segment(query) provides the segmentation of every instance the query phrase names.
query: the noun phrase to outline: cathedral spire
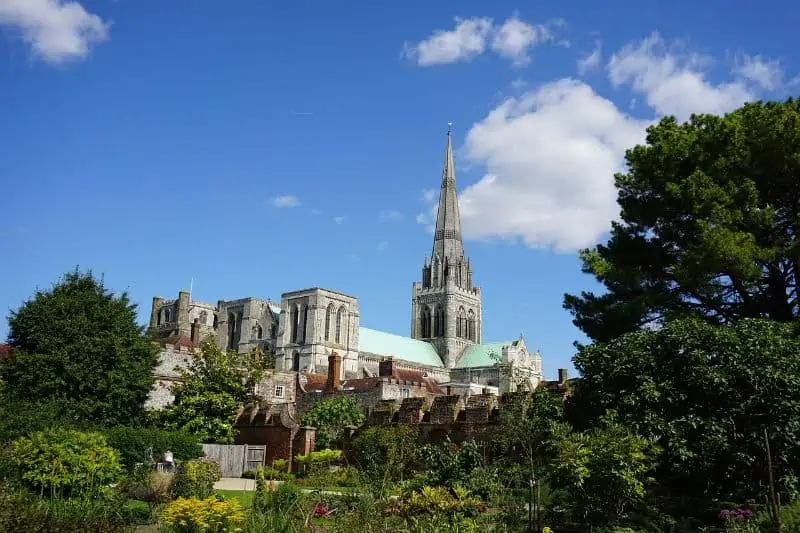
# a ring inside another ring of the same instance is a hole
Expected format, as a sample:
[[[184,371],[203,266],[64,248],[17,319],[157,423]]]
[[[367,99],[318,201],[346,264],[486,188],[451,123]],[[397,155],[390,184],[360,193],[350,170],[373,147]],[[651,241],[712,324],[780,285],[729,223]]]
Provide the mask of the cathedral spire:
[[[448,123],[447,139],[436,224],[434,237],[433,258],[438,257],[443,262],[447,257],[452,262],[457,262],[463,259],[463,246],[461,238],[458,200],[455,181],[455,172],[452,149],[452,123]]]

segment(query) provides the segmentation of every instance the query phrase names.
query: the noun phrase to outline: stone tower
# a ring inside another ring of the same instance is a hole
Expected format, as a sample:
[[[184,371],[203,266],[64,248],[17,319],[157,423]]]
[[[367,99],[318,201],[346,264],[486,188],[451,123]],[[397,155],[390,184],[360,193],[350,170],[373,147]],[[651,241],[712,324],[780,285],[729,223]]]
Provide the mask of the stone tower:
[[[446,368],[453,368],[466,345],[481,342],[482,309],[480,288],[474,286],[470,261],[465,257],[460,229],[460,220],[452,148],[451,129],[448,128],[447,139],[432,253],[430,259],[426,258],[422,271],[422,281],[413,283],[412,296],[412,320],[411,337],[433,343]]]

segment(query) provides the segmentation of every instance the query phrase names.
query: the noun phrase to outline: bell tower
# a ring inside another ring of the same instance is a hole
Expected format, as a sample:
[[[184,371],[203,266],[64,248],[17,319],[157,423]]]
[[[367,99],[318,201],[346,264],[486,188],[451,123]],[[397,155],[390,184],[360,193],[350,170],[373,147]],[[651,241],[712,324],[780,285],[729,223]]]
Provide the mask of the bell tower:
[[[465,255],[461,236],[459,210],[452,149],[452,129],[449,123],[438,207],[431,257],[425,259],[422,270],[422,281],[414,282],[412,290],[412,316],[411,337],[417,339],[424,340],[434,345],[445,367],[453,369],[459,356],[467,345],[481,342],[482,305],[480,288],[473,285],[473,274],[470,261]]]

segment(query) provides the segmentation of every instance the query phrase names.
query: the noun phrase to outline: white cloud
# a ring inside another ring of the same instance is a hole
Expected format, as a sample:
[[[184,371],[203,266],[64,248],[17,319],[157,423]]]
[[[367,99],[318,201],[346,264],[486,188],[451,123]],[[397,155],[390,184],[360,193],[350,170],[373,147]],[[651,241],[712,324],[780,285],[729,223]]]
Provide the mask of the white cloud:
[[[734,81],[715,84],[708,81],[704,68],[709,62],[709,58],[694,54],[685,53],[678,42],[669,48],[657,32],[637,43],[628,44],[612,56],[608,64],[609,77],[614,87],[629,84],[635,92],[644,95],[648,105],[660,115],[674,115],[680,120],[687,120],[692,113],[709,113],[720,114],[733,109],[754,98],[753,94],[742,81]]]
[[[768,91],[772,91],[780,88],[783,84],[783,70],[779,61],[765,59],[758,55],[754,56],[744,55],[737,63],[733,71],[737,75],[757,84],[761,88]]]
[[[429,223],[428,217],[423,213],[419,213],[416,217],[415,221],[416,220],[417,224],[424,225]]]
[[[301,203],[298,198],[292,195],[280,195],[282,196],[277,196],[271,199],[271,204],[276,208],[290,208],[299,206]]]
[[[595,47],[591,53],[578,60],[578,71],[580,75],[584,75],[587,73],[597,70],[601,64],[602,54],[602,43],[598,40]]]
[[[422,66],[451,63],[468,60],[483,53],[486,47],[487,39],[492,27],[492,20],[486,17],[476,18],[467,19],[455,18],[456,25],[453,30],[437,30],[428,38],[414,45],[406,44],[404,48],[405,55]]]
[[[435,201],[438,193],[437,189],[424,189],[422,192],[422,200],[427,203]]]
[[[312,208],[310,212],[311,212],[312,215],[316,216],[321,214],[322,212],[320,209],[316,208]]]
[[[50,64],[60,64],[73,59],[81,59],[87,57],[92,45],[108,39],[109,24],[105,22],[97,15],[90,13],[78,2],[61,0],[0,0],[0,26],[19,32],[22,38],[31,48],[34,54]]]
[[[465,189],[460,196],[462,231],[466,238],[521,241],[532,247],[551,247],[558,251],[570,251],[596,243],[608,231],[610,222],[619,215],[612,174],[624,169],[624,151],[645,141],[645,128],[661,115],[673,114],[683,121],[693,113],[724,113],[755,97],[754,84],[745,80],[711,81],[706,73],[711,63],[709,58],[689,53],[680,45],[667,45],[657,33],[643,40],[628,45],[612,55],[607,65],[608,75],[614,87],[629,86],[634,94],[620,96],[619,105],[600,95],[589,84],[573,79],[556,80],[527,91],[520,96],[505,99],[468,130],[463,151],[468,161],[484,166],[484,176]],[[429,213],[419,215],[417,221],[429,231],[433,208]],[[641,118],[630,115],[627,108],[635,103]]]
[[[495,32],[491,46],[493,50],[502,56],[511,59],[516,66],[523,66],[531,61],[527,51],[535,45],[553,38],[550,32],[544,25],[531,25],[521,20],[515,15],[506,20]]]
[[[380,241],[376,247],[377,252],[378,251],[385,251],[388,247],[389,243],[386,241]]]
[[[379,221],[383,222],[387,222],[398,221],[402,220],[403,216],[399,211],[391,209],[393,210],[384,210],[379,213]]]
[[[333,222],[336,224],[342,224],[345,220],[346,217],[344,216],[337,216],[333,218]]]
[[[427,38],[415,44],[405,42],[403,48],[403,55],[421,66],[428,66],[468,61],[490,49],[501,56],[510,59],[515,66],[522,66],[530,62],[529,50],[538,44],[554,40],[554,31],[564,27],[565,23],[559,18],[544,24],[531,24],[522,20],[515,14],[504,21],[502,25],[496,26],[490,17],[475,17],[467,19],[455,18],[455,28],[451,30],[437,29]],[[569,46],[567,41],[560,41],[556,44]]]
[[[596,94],[590,86],[576,80],[564,79],[545,85],[518,98],[508,98],[468,131],[466,142],[466,154],[469,159],[485,166],[486,176],[464,190],[460,198],[462,229],[466,237],[484,239],[491,238],[520,239],[530,246],[551,246],[560,251],[572,250],[595,242],[608,228],[609,221],[618,215],[612,174],[622,168],[624,150],[643,140],[646,123],[627,116],[610,101]]]

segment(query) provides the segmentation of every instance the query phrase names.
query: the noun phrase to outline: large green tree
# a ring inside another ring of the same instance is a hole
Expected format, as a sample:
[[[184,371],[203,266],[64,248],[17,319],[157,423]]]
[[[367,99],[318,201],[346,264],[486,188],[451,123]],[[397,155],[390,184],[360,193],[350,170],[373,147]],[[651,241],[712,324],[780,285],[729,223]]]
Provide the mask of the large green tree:
[[[669,322],[659,330],[628,333],[608,342],[581,347],[573,362],[584,377],[567,404],[567,413],[579,427],[596,426],[605,418],[614,420],[662,448],[657,475],[662,488],[675,495],[705,499],[727,498],[737,501],[764,496],[767,479],[764,432],[768,432],[778,486],[786,493],[795,493],[800,487],[796,473],[800,471],[800,344],[792,325],[761,319],[747,319],[732,325],[715,326],[699,319],[683,319]]]
[[[744,318],[766,317],[782,322],[798,318],[800,261],[800,101],[790,99],[783,103],[752,103],[722,117],[701,114],[682,124],[668,117],[648,129],[646,144],[627,151],[628,172],[615,175],[621,219],[612,225],[608,242],[581,252],[584,272],[594,275],[605,288],[604,294],[565,295],[564,306],[574,315],[574,323],[593,340],[604,340],[676,316],[692,315],[720,325]]]
[[[209,338],[203,341],[199,352],[195,353],[188,368],[181,371],[182,381],[173,386],[174,403],[154,416],[169,428],[184,430],[194,435],[203,442],[229,443],[233,441],[236,413],[239,408],[256,400],[256,389],[272,360],[255,351],[244,354],[222,350]]]
[[[301,421],[303,425],[311,426],[316,428],[316,435],[315,440],[317,448],[341,448],[346,426],[360,426],[366,419],[364,411],[359,405],[356,397],[351,395],[337,395],[319,401],[307,412],[303,415]]]
[[[5,384],[4,391],[12,401],[46,404],[50,408],[57,406],[63,413],[81,421],[114,424],[131,424],[141,419],[145,400],[153,385],[153,371],[157,362],[157,348],[146,337],[143,327],[136,323],[136,305],[131,303],[126,293],[115,295],[90,272],[84,273],[77,270],[67,274],[49,290],[38,291],[16,311],[12,311],[9,318],[9,342],[12,347],[12,356],[0,369]]]

